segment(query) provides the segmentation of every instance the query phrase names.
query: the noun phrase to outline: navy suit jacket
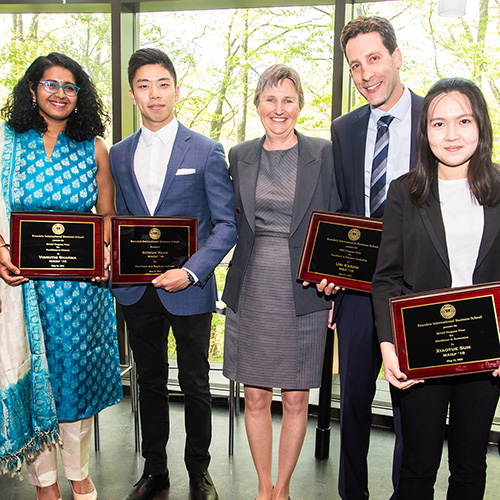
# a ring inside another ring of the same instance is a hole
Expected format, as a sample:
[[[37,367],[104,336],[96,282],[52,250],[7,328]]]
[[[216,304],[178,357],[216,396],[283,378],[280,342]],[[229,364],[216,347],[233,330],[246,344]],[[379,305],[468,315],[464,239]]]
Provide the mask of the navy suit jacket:
[[[342,211],[347,213],[365,216],[365,178],[364,174],[365,162],[366,139],[371,106],[365,105],[353,111],[334,120],[331,128],[336,176],[340,196],[343,204]],[[423,99],[411,92],[411,143],[410,168],[414,167],[417,161],[416,144],[416,132],[421,105]]]
[[[334,120],[331,127],[335,169],[339,192],[342,202],[342,212],[358,215],[365,216],[365,156],[367,131],[370,114],[370,105],[365,105],[353,111]],[[411,126],[410,169],[416,165],[417,158],[416,145],[416,134],[420,110],[423,99],[411,92]],[[352,329],[357,322],[359,328],[359,318],[353,318],[348,314],[343,314],[342,300],[350,300],[351,295],[360,293],[347,290],[337,294],[336,301],[340,304],[336,313],[340,332],[341,328]],[[369,294],[361,292],[363,296],[363,311],[359,311],[362,325],[367,329],[373,329],[374,320],[371,300]]]
[[[111,170],[116,186],[116,202],[118,215],[155,216],[173,216],[194,217],[198,218],[198,251],[183,265],[195,274],[199,280],[199,284],[174,293],[169,293],[161,289],[157,290],[160,298],[166,309],[173,314],[182,316],[206,313],[214,310],[217,292],[213,272],[215,268],[236,242],[236,228],[234,212],[234,193],[227,166],[223,149],[221,144],[190,130],[180,123],[174,143],[165,178],[157,180],[163,184],[158,204],[153,214],[150,213],[134,172],[134,157],[141,131],[135,133],[113,146],[110,151],[110,162]],[[120,304],[131,305],[137,302],[146,290],[146,285],[111,285],[112,292]]]
[[[300,315],[328,308],[332,305],[323,296],[319,296],[314,286],[305,289],[296,278],[302,248],[311,210],[335,211],[341,206],[337,190],[330,142],[323,139],[306,137],[297,132],[299,148],[296,185],[289,239],[290,262],[296,313]],[[237,311],[241,286],[250,258],[255,238],[255,194],[262,148],[264,137],[242,143],[232,148],[229,154],[230,170],[235,189],[236,217],[238,229],[238,241],[227,276],[223,299],[232,310]]]

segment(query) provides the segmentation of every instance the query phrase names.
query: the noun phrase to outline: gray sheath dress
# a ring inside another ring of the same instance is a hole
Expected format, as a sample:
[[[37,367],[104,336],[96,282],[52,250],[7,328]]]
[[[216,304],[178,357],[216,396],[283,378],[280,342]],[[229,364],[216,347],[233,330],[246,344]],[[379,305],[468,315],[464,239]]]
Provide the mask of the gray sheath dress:
[[[225,332],[224,375],[228,378],[248,385],[260,387],[272,387],[295,390],[319,387],[320,383],[328,309],[301,316],[296,315],[292,290],[292,275],[288,242],[296,184],[298,157],[298,144],[290,149],[274,151],[262,150],[256,190],[255,221],[255,243],[242,285],[237,313],[227,307]]]

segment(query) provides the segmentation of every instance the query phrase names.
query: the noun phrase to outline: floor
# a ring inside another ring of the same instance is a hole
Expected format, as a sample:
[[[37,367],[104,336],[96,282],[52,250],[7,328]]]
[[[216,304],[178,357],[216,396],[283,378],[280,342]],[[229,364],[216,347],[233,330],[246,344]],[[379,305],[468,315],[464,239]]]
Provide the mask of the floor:
[[[128,489],[139,477],[142,471],[142,459],[134,451],[133,421],[129,397],[125,399],[121,403],[102,412],[100,418],[101,451],[97,454],[92,448],[90,472],[99,493],[99,500],[122,500]],[[233,458],[228,456],[228,407],[220,403],[214,405],[212,456],[210,470],[221,500],[253,500],[256,495],[256,478],[245,435],[243,416],[236,417],[235,426],[235,445]],[[292,500],[336,500],[340,498],[337,492],[337,480],[339,441],[339,424],[332,422],[330,457],[325,460],[314,459],[316,419],[311,416],[302,454],[292,480],[291,495]],[[172,403],[171,426],[172,432],[168,448],[171,488],[157,496],[155,500],[189,500],[188,477],[183,464],[183,446],[184,440],[182,403]],[[393,439],[389,430],[373,428],[369,460],[371,500],[388,500],[391,493],[390,471]],[[5,476],[0,476],[0,500],[31,500],[35,498],[33,487],[25,480],[21,481]],[[495,500],[499,498],[500,484],[500,458],[497,446],[491,446],[488,452],[488,479],[485,500]],[[444,457],[436,488],[436,500],[444,499],[447,479],[446,463]],[[60,486],[64,500],[72,499],[67,481],[62,480]],[[280,417],[276,414],[273,418],[276,442],[279,436]]]

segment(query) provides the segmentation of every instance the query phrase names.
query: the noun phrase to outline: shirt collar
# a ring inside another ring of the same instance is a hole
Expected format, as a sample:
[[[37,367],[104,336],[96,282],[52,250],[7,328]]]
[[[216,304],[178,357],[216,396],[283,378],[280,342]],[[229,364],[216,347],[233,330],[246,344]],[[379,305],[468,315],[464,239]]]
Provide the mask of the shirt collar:
[[[143,124],[141,127],[141,140],[146,146],[150,146],[152,142],[154,136],[157,136],[164,145],[168,144],[170,142],[174,139],[177,132],[178,126],[178,120],[174,117],[168,124],[164,126],[160,129],[158,131],[154,132],[147,128]]]
[[[404,91],[401,97],[395,105],[388,111],[383,111],[378,108],[371,108],[371,119],[375,121],[375,123],[384,115],[388,114],[395,117],[399,121],[403,120],[409,110],[411,106],[411,95],[409,89],[406,87],[404,87]]]

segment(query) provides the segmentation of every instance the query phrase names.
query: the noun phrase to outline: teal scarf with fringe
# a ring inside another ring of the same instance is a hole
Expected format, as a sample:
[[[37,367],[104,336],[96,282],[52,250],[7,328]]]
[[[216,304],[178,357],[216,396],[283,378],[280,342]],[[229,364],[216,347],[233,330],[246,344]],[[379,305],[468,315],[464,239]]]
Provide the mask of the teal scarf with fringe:
[[[33,283],[29,282],[19,287],[11,287],[0,279],[0,297],[2,301],[2,309],[0,315],[0,473],[8,473],[14,476],[19,474],[25,459],[33,458],[39,450],[60,440],[55,404],[50,383],[43,335]],[[20,137],[6,125],[0,125],[0,233],[6,242],[10,241],[10,217],[11,207],[10,198],[12,183],[20,182],[17,176],[19,165],[26,160],[20,157],[17,145]]]

